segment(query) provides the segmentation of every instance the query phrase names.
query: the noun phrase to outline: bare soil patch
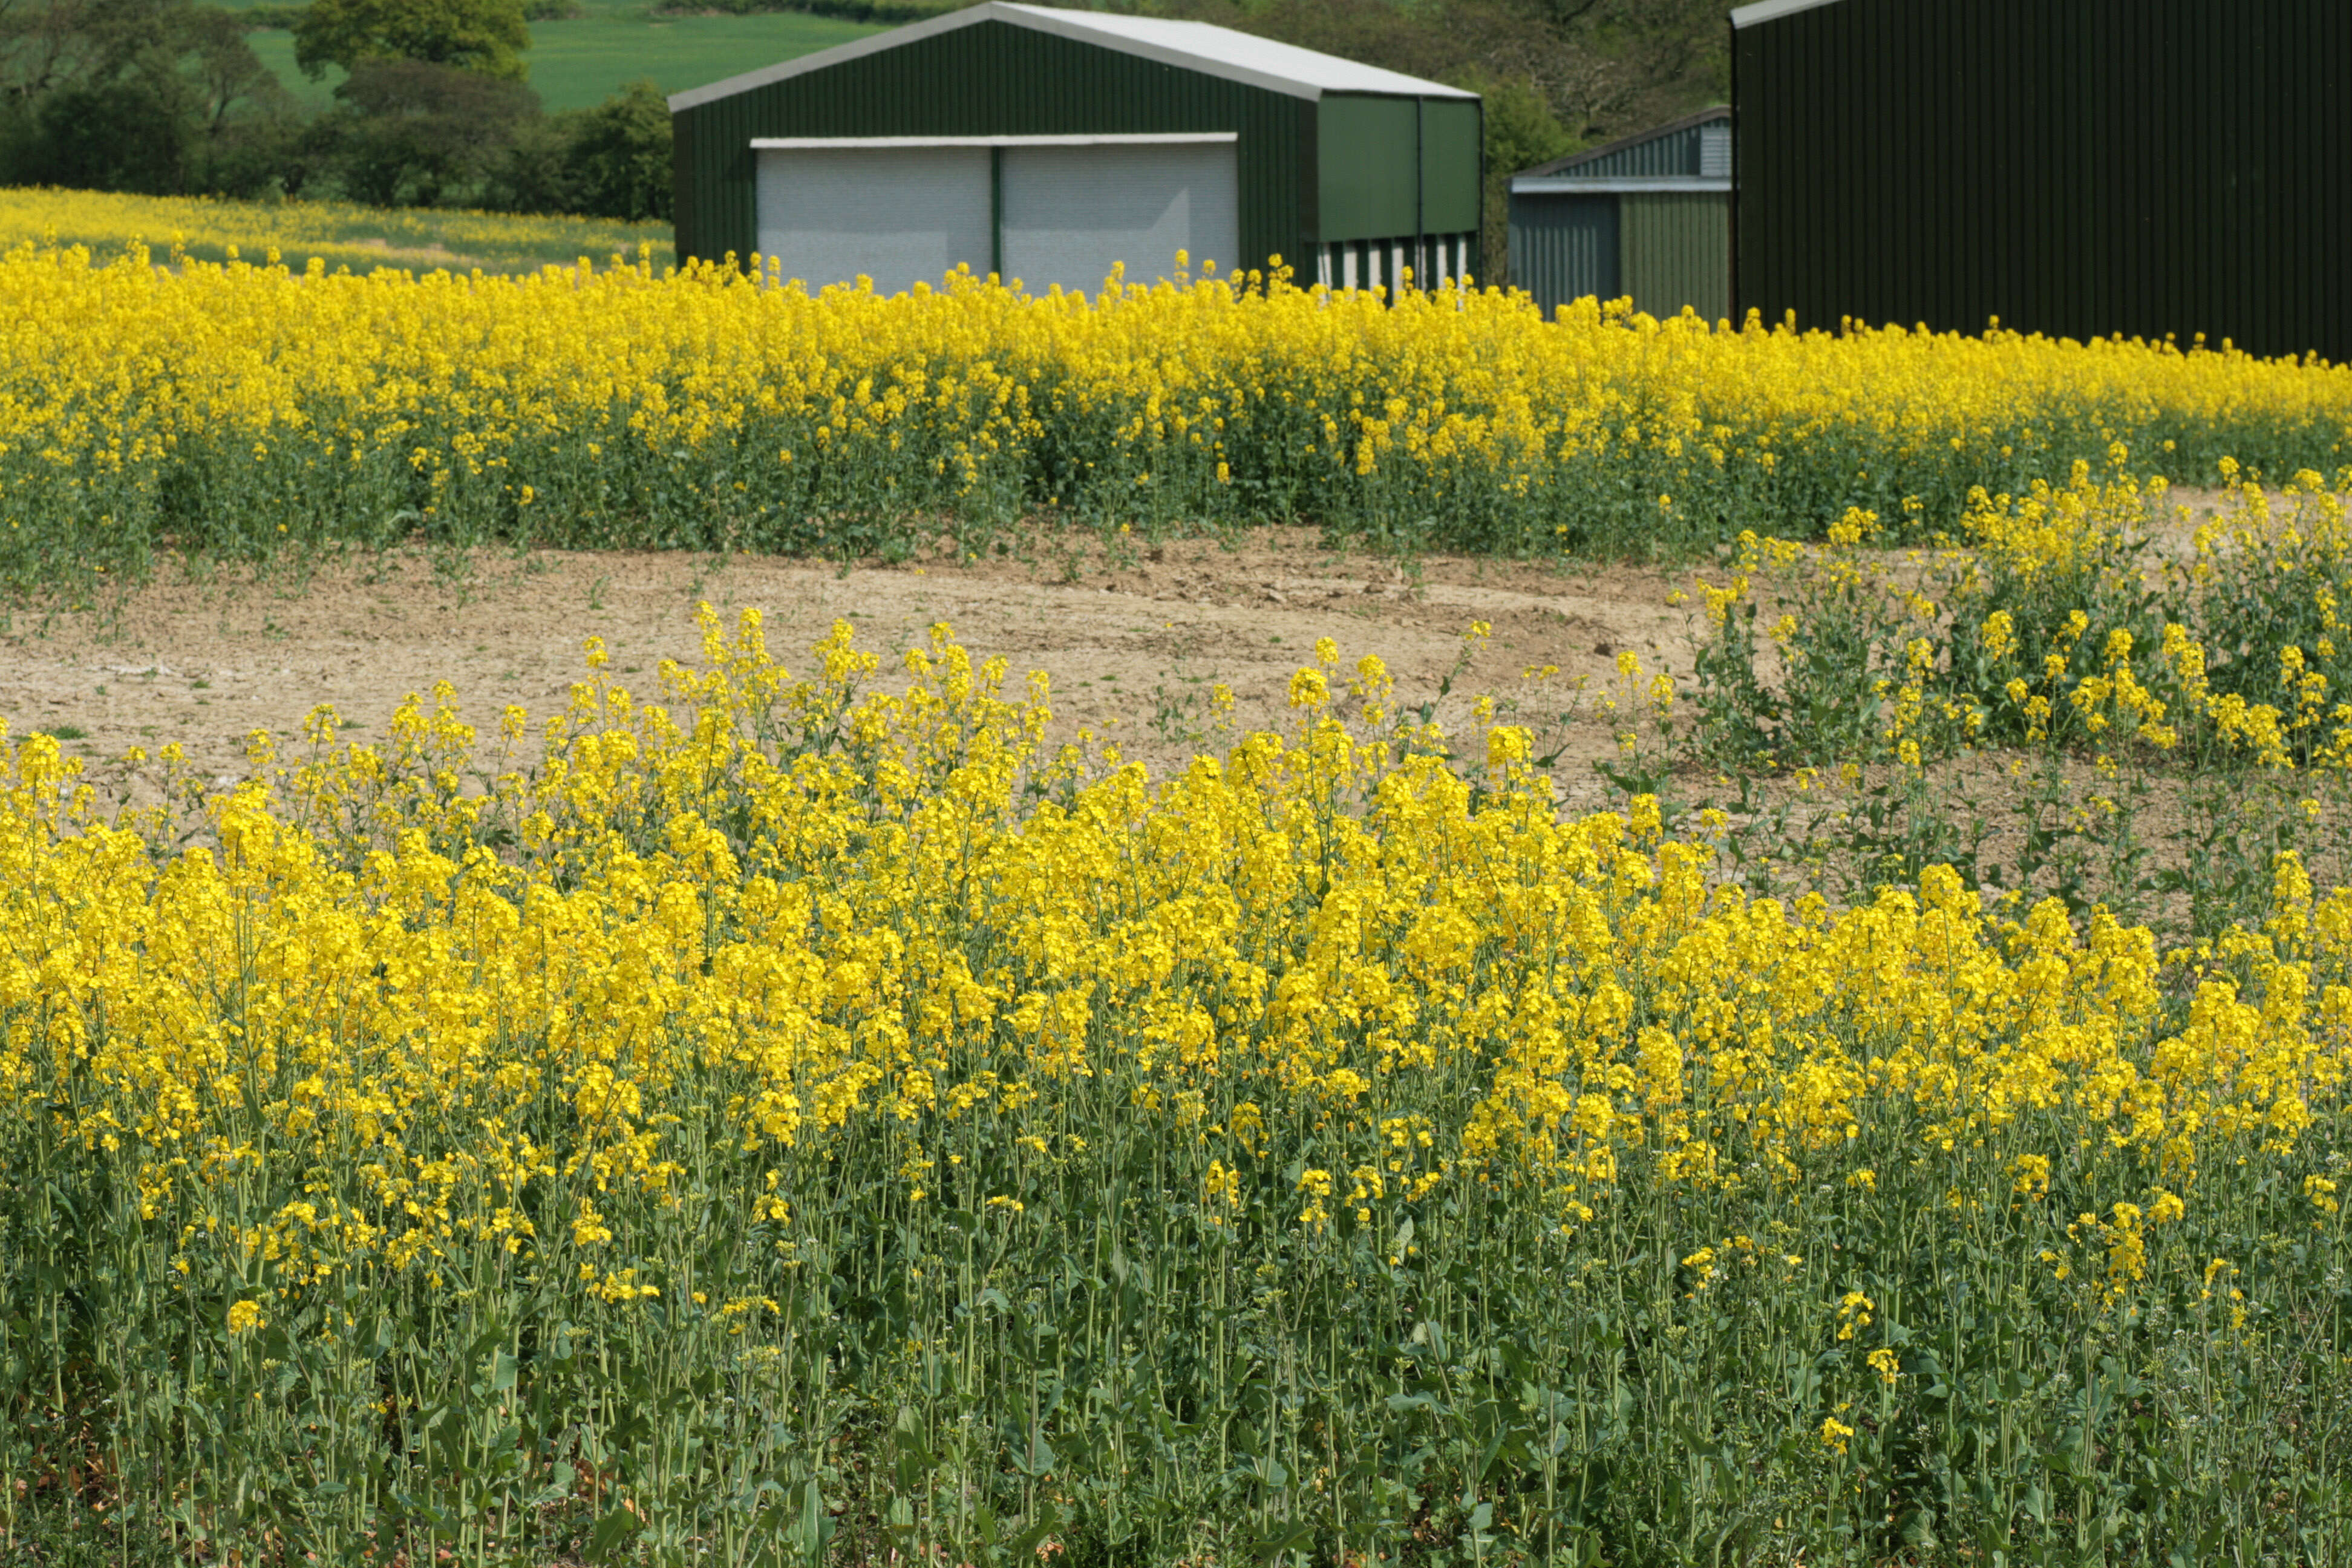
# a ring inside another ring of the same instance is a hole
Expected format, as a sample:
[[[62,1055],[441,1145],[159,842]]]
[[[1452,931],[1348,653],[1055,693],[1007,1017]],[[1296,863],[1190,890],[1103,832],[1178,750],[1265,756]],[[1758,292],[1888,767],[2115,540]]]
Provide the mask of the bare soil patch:
[[[2323,887],[2352,881],[2352,793],[2307,779],[2212,778],[2160,764],[2109,777],[2086,758],[1983,753],[1942,760],[1914,784],[1890,764],[1732,776],[1691,753],[1692,667],[1706,625],[1694,569],[1430,556],[1413,564],[1326,549],[1309,530],[1109,551],[1063,535],[1028,561],[857,565],[677,552],[482,552],[457,563],[403,552],[264,576],[194,578],[175,568],[114,602],[79,609],[0,611],[0,715],[10,734],[57,733],[106,798],[151,799],[160,773],[121,760],[176,742],[204,783],[225,788],[247,774],[248,736],[268,731],[283,756],[300,752],[305,716],[331,703],[357,742],[378,740],[402,700],[448,680],[462,715],[488,734],[510,703],[541,722],[567,704],[590,637],[606,644],[612,677],[646,700],[661,700],[660,661],[699,662],[696,605],[709,602],[730,628],[741,608],[761,610],[772,655],[797,673],[837,619],[885,661],[877,684],[902,682],[896,656],[943,622],[975,657],[1005,659],[1008,695],[1022,695],[1031,669],[1049,677],[1054,742],[1088,733],[1162,776],[1227,742],[1213,727],[1213,687],[1232,689],[1235,730],[1291,729],[1290,679],[1328,637],[1349,667],[1368,652],[1388,664],[1402,707],[1429,703],[1450,733],[1470,732],[1480,697],[1537,733],[1563,816],[1620,807],[1633,779],[1654,780],[1685,833],[1722,834],[1718,873],[1759,891],[1818,890],[1841,906],[1937,860],[1959,865],[1987,890],[2081,891],[2179,941],[2199,922],[2185,877],[2253,908],[2267,894],[2271,854],[2292,839]],[[1668,734],[1643,712],[1651,674],[1673,673],[1680,691]],[[1617,750],[1631,713],[1643,737],[1633,759]],[[1630,650],[1643,676],[1625,682],[1616,661]],[[1474,621],[1492,628],[1484,643],[1465,643]],[[1711,829],[1696,812],[1723,806]]]
[[[1377,653],[1395,675],[1399,700],[1414,705],[1435,697],[1475,620],[1493,633],[1438,711],[1450,729],[1468,723],[1470,702],[1488,694],[1551,732],[1564,802],[1601,801],[1605,788],[1588,763],[1614,749],[1598,696],[1616,682],[1619,650],[1686,676],[1702,616],[1668,597],[1689,584],[1688,571],[1429,556],[1414,564],[1326,550],[1309,530],[1267,531],[1226,544],[1201,538],[1119,552],[1062,543],[1052,559],[840,568],[808,561],[653,553],[478,553],[453,574],[415,554],[333,563],[307,574],[194,580],[173,568],[110,605],[44,613],[16,611],[0,636],[0,712],[12,732],[57,731],[100,779],[127,749],[178,742],[202,773],[222,782],[244,773],[248,733],[265,729],[289,747],[314,706],[331,703],[362,740],[377,734],[404,697],[451,681],[466,718],[488,730],[509,703],[541,719],[561,708],[582,674],[584,638],[603,637],[616,678],[640,696],[657,696],[659,661],[699,659],[695,605],[709,601],[730,625],[743,606],[761,610],[773,655],[795,670],[837,618],[853,622],[863,645],[885,655],[922,643],[940,621],[977,657],[1004,657],[1013,691],[1030,668],[1048,673],[1057,731],[1089,730],[1158,771],[1203,744],[1212,682],[1231,687],[1241,728],[1285,727],[1289,678],[1328,636],[1349,662]],[[1533,682],[1523,672],[1549,665],[1558,675]]]

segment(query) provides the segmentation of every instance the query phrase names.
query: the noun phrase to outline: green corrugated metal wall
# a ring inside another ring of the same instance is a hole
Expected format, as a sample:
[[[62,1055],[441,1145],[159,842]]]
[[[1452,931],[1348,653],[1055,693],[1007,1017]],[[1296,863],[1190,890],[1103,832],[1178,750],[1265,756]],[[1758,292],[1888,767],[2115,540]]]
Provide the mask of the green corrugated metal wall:
[[[1318,110],[1320,237],[1327,242],[1467,231],[1477,227],[1479,214],[1480,105],[1473,100],[1400,98],[1334,93],[1322,98]],[[1421,166],[1416,188],[1415,156]]]
[[[1679,314],[1686,304],[1711,323],[1730,316],[1729,195],[1713,192],[1622,193],[1621,230],[1622,291],[1631,295],[1636,310],[1659,317]]]
[[[1317,107],[1318,139],[1319,238],[1328,241],[1385,237],[1416,233],[1416,99],[1327,94]]]
[[[756,243],[754,137],[924,135],[995,135],[1236,131],[1240,237],[1244,255],[1297,257],[1318,237],[1318,103],[992,20],[963,27],[677,111],[674,116],[677,244],[680,258],[748,258]],[[1402,101],[1407,121],[1403,178],[1411,187],[1411,100]]]
[[[1996,315],[2006,328],[2059,335],[2209,336],[2261,354],[2315,353],[2352,361],[2352,5],[2344,0],[1843,0],[1739,27],[1732,46],[1739,180],[1737,278],[1739,306],[1833,329],[1843,317],[1977,333]]]
[[[1439,249],[1463,240],[1475,247],[1481,211],[1482,105],[1476,100],[1326,93],[1318,109],[1319,240],[1335,250],[1361,242],[1402,246],[1403,263],[1423,279],[1451,275],[1452,266],[1439,264]],[[1303,249],[1298,256],[1300,277],[1312,279],[1318,270]],[[1474,253],[1464,265],[1475,276],[1485,261]],[[1335,255],[1326,255],[1334,283],[1342,269]]]
[[[1529,292],[1549,314],[1570,300],[1591,295],[1605,300],[1630,294],[1637,310],[1660,317],[1679,314],[1686,304],[1710,322],[1727,319],[1730,312],[1729,197],[1726,193],[1702,192],[1551,193],[1512,194],[1510,216],[1510,281]]]
[[[1632,298],[1635,310],[1663,318],[1691,308],[1711,323],[1729,317],[1732,294],[1728,110],[1712,109],[1608,147],[1547,163],[1521,176],[1555,185],[1551,190],[1513,191],[1510,197],[1511,284],[1528,290],[1549,313],[1576,298]],[[1611,188],[1611,182],[1710,182],[1716,188],[1668,190]]]
[[[1620,296],[1619,202],[1615,195],[1514,195],[1510,197],[1509,275],[1513,285],[1529,290],[1548,317],[1562,303],[1590,295],[1607,300]]]
[[[1456,100],[1422,99],[1423,233],[1444,234],[1477,230],[1481,224],[1482,160],[1481,102]]]

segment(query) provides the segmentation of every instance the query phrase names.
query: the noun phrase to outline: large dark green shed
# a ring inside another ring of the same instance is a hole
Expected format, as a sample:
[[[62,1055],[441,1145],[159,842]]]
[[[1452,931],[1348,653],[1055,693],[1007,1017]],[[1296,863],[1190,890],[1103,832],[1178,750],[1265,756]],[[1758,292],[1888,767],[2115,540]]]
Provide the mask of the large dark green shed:
[[[813,286],[866,276],[886,293],[939,279],[959,264],[1045,288],[1095,289],[1118,262],[1138,280],[1168,274],[1181,248],[1196,274],[1210,261],[1227,273],[1283,258],[1301,280],[1341,287],[1438,282],[1479,271],[1481,104],[1477,95],[1206,24],[990,2],[673,96],[677,251],[681,258],[761,259]]]
[[[1736,127],[1735,296],[1739,307],[1833,329],[1842,319],[1979,332],[1996,316],[2004,326],[2057,335],[2229,340],[2251,353],[2352,354],[2352,4],[2345,0],[1768,0],[1732,11]]]
[[[1591,295],[1604,301],[1630,295],[1635,309],[1657,316],[1678,314],[1687,306],[1710,322],[1727,318],[1730,308],[1731,130],[1729,108],[1717,107],[1517,174],[1510,181],[1509,282],[1530,292],[1549,313],[1568,301]]]

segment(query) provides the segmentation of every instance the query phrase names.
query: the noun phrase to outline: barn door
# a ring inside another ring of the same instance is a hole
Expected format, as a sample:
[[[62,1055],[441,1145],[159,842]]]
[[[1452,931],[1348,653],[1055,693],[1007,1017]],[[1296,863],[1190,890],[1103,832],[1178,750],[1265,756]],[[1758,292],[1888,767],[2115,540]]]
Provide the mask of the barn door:
[[[1176,250],[1187,250],[1193,276],[1200,276],[1203,260],[1215,260],[1222,274],[1235,267],[1239,253],[1234,145],[1223,142],[1006,147],[1002,153],[1002,268],[1008,280],[1018,279],[1034,294],[1055,285],[1093,293],[1120,261],[1130,281],[1147,282],[1172,272]]]
[[[986,147],[764,149],[757,153],[757,229],[760,252],[779,258],[781,274],[815,289],[868,275],[877,294],[903,291],[919,280],[939,288],[943,275],[961,263],[985,277],[992,259],[991,153]]]

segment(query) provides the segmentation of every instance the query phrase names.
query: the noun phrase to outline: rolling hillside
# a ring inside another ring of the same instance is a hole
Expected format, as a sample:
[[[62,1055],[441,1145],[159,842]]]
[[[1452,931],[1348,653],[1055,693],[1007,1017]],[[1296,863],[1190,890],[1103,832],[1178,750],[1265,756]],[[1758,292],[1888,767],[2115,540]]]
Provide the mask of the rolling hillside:
[[[825,48],[881,29],[872,26],[799,14],[656,16],[646,0],[582,0],[582,15],[572,19],[532,23],[529,80],[549,111],[593,106],[631,79],[650,76],[665,92],[674,92],[766,64]],[[298,98],[315,106],[329,101],[341,73],[331,68],[322,80],[311,81],[296,68],[292,35],[272,28],[247,36],[253,48]],[[223,0],[232,9],[243,9],[254,0]]]

